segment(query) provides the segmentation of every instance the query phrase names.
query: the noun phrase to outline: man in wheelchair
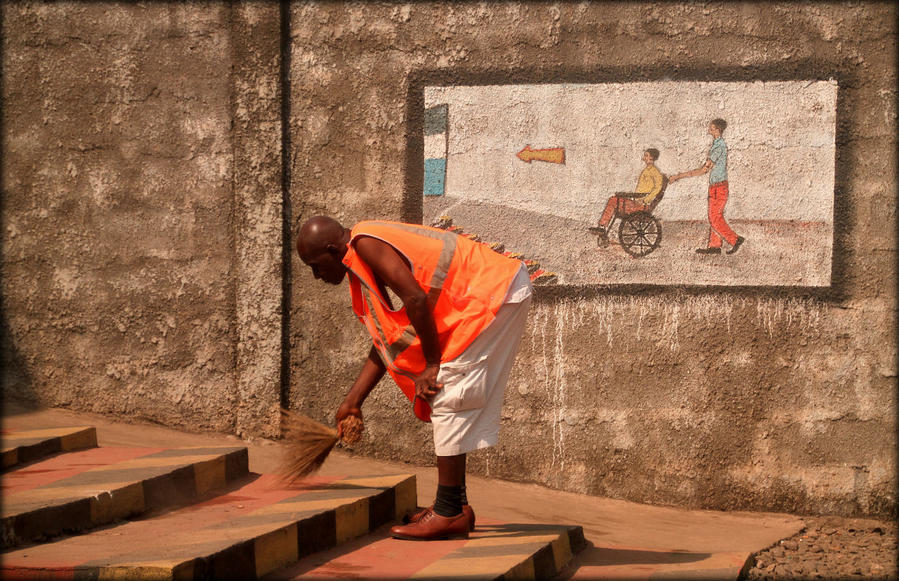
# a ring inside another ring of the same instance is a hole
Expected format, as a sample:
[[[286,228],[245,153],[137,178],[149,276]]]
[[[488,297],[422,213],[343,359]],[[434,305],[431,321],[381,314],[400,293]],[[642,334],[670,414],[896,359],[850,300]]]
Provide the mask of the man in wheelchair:
[[[590,227],[589,231],[599,236],[601,246],[608,246],[608,232],[610,224],[616,217],[642,211],[650,211],[654,201],[662,191],[665,185],[665,178],[658,168],[654,164],[661,154],[657,149],[649,148],[643,152],[642,160],[646,166],[641,172],[634,192],[618,192],[609,198],[597,227]]]

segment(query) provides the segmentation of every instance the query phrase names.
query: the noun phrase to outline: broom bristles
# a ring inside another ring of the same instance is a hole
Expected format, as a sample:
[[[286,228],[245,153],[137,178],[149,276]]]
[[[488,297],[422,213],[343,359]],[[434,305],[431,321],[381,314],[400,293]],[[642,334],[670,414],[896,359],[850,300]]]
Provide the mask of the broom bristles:
[[[338,441],[336,430],[300,414],[286,410],[282,410],[282,427],[286,442],[285,456],[281,471],[282,478],[288,482],[293,482],[306,477],[319,470],[330,452]]]

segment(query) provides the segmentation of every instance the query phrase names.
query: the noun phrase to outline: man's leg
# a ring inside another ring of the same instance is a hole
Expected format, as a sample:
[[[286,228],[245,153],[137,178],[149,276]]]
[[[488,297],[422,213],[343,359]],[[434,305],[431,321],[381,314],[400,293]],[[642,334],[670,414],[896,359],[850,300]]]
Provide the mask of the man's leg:
[[[474,514],[470,506],[461,507],[467,503],[465,491],[465,472],[466,452],[496,444],[504,389],[526,322],[527,314],[532,298],[528,298],[519,303],[508,303],[501,308],[493,322],[466,350],[464,360],[474,365],[465,376],[470,379],[478,377],[489,385],[486,403],[482,407],[455,411],[445,406],[441,400],[452,400],[454,391],[462,384],[452,385],[446,380],[444,389],[432,401],[432,413],[438,468],[438,492],[433,511],[419,511],[412,523],[391,529],[391,534],[397,538],[412,539],[444,538],[449,535],[466,535],[474,522]],[[445,364],[442,373],[447,371]]]
[[[709,225],[709,231],[707,245],[705,248],[696,249],[696,253],[703,254],[721,254],[722,239],[716,229],[716,225],[718,221],[718,215],[723,209],[723,205],[719,205],[717,198],[717,184],[709,186],[707,210],[707,217]]]
[[[612,220],[618,215],[622,213],[630,213],[647,210],[649,206],[630,198],[618,196],[610,197],[597,227],[589,229],[593,232],[601,236],[605,244],[608,244],[608,228]]]
[[[461,512],[463,503],[466,465],[466,453],[453,456],[437,456],[438,478],[438,485],[436,499],[434,505],[434,511],[441,516],[455,516]]]
[[[473,513],[468,506],[463,512],[464,487],[466,463],[466,453],[450,456],[437,456],[438,472],[438,482],[436,498],[432,509],[425,509],[416,514],[409,524],[393,527],[390,534],[397,538],[413,540],[424,540],[459,537],[467,538],[469,533],[473,528]]]
[[[600,243],[604,246],[608,245],[608,226],[614,218],[619,199],[617,196],[611,196],[608,201],[601,217],[599,221],[598,226],[589,228],[589,231],[599,236],[600,238]]]
[[[607,229],[611,221],[614,217],[618,203],[619,197],[617,196],[611,196],[609,199],[599,222],[599,227],[603,229]]]
[[[719,184],[715,184],[710,187],[709,210],[709,221],[712,231],[717,242],[717,246],[720,247],[722,238],[728,242],[732,246],[736,244],[738,236],[729,226],[724,217],[724,209],[728,199],[729,194],[727,182],[722,182]],[[710,234],[710,247],[713,246]]]
[[[466,468],[466,453],[453,456],[437,456],[438,472],[438,484],[448,486],[460,486],[464,485]]]
[[[720,250],[722,243],[722,238],[714,228],[710,224],[709,229],[709,233],[708,237],[707,248]]]

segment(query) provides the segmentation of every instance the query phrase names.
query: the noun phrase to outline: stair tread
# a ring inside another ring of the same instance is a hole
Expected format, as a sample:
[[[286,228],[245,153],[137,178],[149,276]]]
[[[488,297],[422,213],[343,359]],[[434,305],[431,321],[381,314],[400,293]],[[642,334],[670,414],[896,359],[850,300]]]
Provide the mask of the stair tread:
[[[2,547],[9,547],[69,532],[77,532],[148,511],[187,502],[248,474],[248,450],[244,447],[204,447],[171,449],[151,448],[113,448],[101,447],[59,455],[14,469],[4,475],[0,513],[2,517]]]
[[[2,437],[2,468],[6,469],[39,459],[60,452],[97,447],[96,431],[94,427],[88,426],[75,426],[73,427],[45,428],[26,430],[0,430]]]
[[[354,538],[396,518],[415,505],[415,477],[407,475],[331,478],[318,477],[311,479],[301,488],[283,486],[275,476],[263,475],[227,493],[200,503],[49,543],[7,551],[2,554],[2,569],[7,572],[34,570],[55,571],[64,576],[74,570],[114,574],[124,572],[136,576],[149,572],[164,577],[179,576],[198,567],[217,569],[221,564],[202,560],[229,559],[230,553],[250,551],[254,574],[265,574],[305,556],[301,541],[315,535],[333,538],[328,546]],[[333,516],[329,530],[321,516]]]
[[[54,483],[96,467],[133,458],[162,450],[164,448],[111,448],[103,447],[71,452],[42,460],[28,466],[16,468],[4,475],[2,489],[5,510],[13,495],[17,497],[27,491]]]
[[[109,448],[103,447],[44,460],[4,475],[3,505],[0,513],[4,517],[13,516],[39,508],[94,497],[99,494],[155,478],[192,465],[212,461],[245,449],[240,447],[167,449],[153,448]]]
[[[343,577],[351,573],[352,577],[378,579],[457,579],[546,578],[558,574],[576,552],[586,545],[580,526],[505,523],[479,518],[477,531],[472,532],[469,539],[419,542],[394,539],[389,536],[389,527],[384,527],[371,534],[341,546],[309,557],[293,565],[266,576],[263,581],[285,581],[318,577]]]

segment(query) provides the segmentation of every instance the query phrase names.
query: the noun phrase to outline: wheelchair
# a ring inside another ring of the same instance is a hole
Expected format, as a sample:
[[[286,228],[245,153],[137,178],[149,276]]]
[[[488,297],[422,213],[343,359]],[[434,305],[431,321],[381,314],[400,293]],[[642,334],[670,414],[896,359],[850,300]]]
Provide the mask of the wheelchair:
[[[642,210],[627,212],[624,207],[622,198],[628,198],[632,199],[644,197],[646,193],[622,192],[617,192],[613,194],[619,198],[615,214],[608,225],[607,234],[612,231],[612,228],[618,220],[618,239],[621,246],[628,254],[635,258],[639,258],[649,254],[659,247],[662,239],[662,226],[660,220],[653,215],[653,211],[661,201],[667,188],[669,181],[667,176],[663,175],[662,189],[649,206]],[[605,237],[597,235],[597,242],[599,246],[604,246],[608,243]]]

